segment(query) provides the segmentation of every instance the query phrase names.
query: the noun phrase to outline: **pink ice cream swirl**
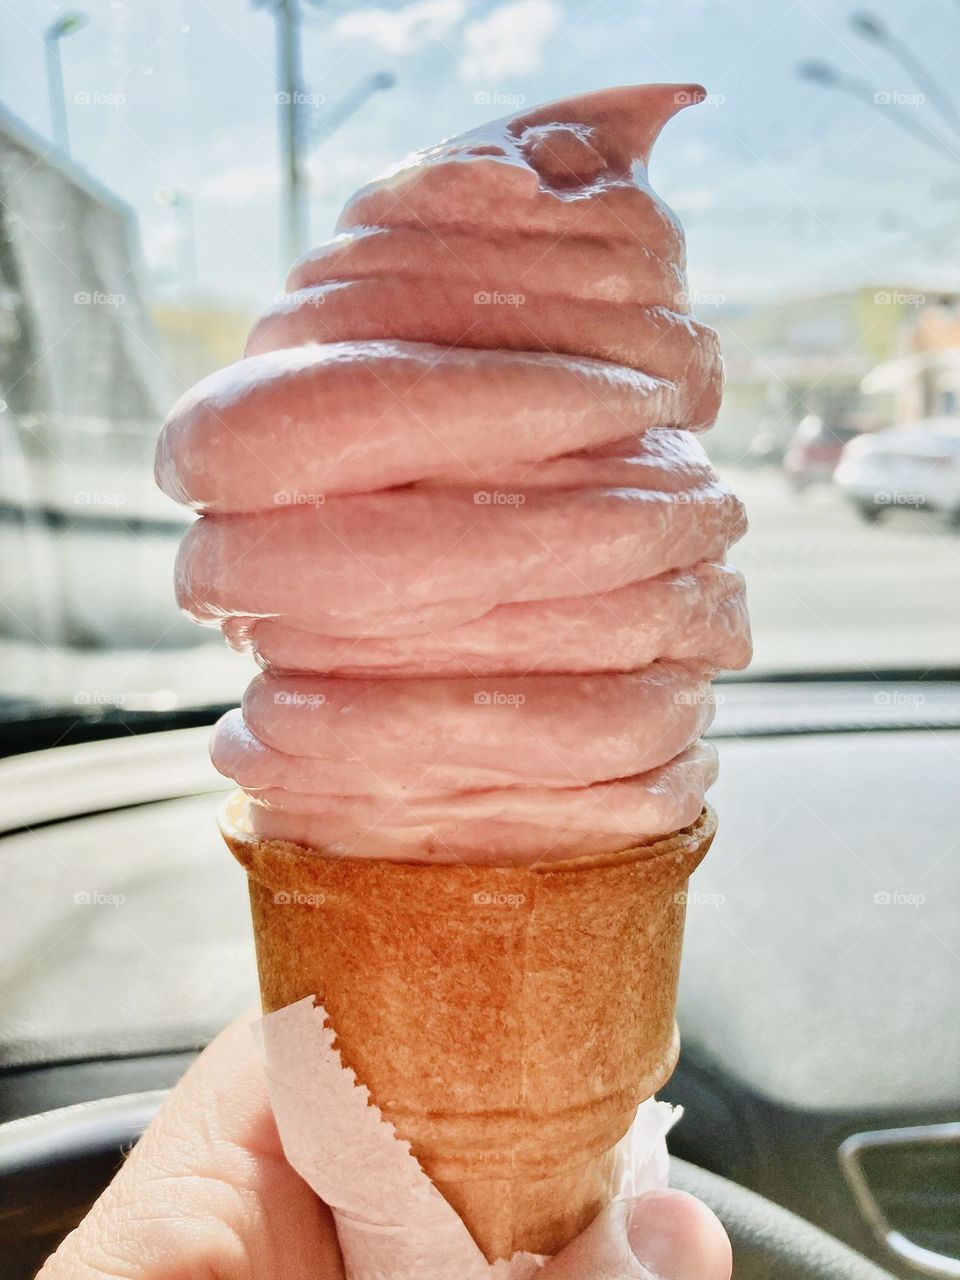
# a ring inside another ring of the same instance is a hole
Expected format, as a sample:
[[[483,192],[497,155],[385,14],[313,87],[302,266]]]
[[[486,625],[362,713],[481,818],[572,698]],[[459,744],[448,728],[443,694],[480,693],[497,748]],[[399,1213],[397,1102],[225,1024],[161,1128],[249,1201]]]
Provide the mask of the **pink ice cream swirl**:
[[[719,481],[695,436],[715,420],[723,377],[716,335],[689,315],[682,228],[647,183],[648,152],[664,123],[703,92],[695,86],[641,86],[587,94],[494,123],[423,152],[355,195],[342,213],[337,237],[294,265],[284,298],[255,324],[245,359],[198,384],[171,412],[158,446],[157,482],[200,514],[184,540],[177,564],[178,601],[196,621],[221,625],[231,645],[250,648],[263,669],[214,733],[212,759],[249,796],[253,831],[331,853],[425,861],[530,862],[618,850],[694,822],[716,771],[715,751],[700,740],[713,715],[712,675],[747,665],[750,646],[742,578],[726,562],[727,549],[746,528],[741,504]]]

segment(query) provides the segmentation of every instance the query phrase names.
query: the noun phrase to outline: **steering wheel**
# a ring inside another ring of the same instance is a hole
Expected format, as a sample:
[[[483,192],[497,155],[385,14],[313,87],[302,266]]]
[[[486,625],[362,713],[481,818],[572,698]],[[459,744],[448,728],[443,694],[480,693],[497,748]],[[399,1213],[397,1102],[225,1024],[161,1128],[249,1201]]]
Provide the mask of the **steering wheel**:
[[[726,1179],[675,1158],[671,1162],[671,1185],[694,1195],[709,1205],[723,1222],[733,1245],[735,1280],[894,1280],[890,1273],[878,1267],[832,1236],[771,1201]]]
[[[28,1280],[65,1231],[77,1221],[114,1172],[121,1154],[135,1142],[158,1108],[167,1091],[157,1091],[72,1106],[0,1125],[0,1180],[3,1184],[9,1231],[0,1228],[8,1280]],[[671,1160],[671,1184],[694,1195],[712,1207],[726,1227],[733,1244],[736,1280],[895,1280],[891,1276],[831,1236],[783,1208],[745,1188],[681,1160]]]

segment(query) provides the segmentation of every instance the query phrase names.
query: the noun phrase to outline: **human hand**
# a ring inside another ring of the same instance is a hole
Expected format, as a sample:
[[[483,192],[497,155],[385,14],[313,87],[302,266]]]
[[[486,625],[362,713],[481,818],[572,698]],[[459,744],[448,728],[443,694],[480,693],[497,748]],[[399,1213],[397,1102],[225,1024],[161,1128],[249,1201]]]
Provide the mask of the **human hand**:
[[[234,1023],[216,1038],[179,1083],[110,1186],[42,1269],[37,1280],[341,1280],[344,1273],[331,1212],[286,1162],[269,1103],[264,1073],[247,1018]],[[538,1274],[538,1280],[728,1280],[731,1270],[730,1246],[718,1219],[694,1198],[677,1191],[658,1191],[612,1206]]]

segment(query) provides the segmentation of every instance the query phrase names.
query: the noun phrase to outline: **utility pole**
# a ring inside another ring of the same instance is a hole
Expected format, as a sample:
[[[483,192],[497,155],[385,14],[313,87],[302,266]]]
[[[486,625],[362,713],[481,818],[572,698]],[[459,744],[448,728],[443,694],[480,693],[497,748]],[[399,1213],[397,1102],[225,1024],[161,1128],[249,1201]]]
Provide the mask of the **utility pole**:
[[[854,31],[864,39],[875,43],[888,51],[891,55],[925,91],[930,101],[955,133],[960,133],[960,114],[955,103],[924,63],[903,40],[898,37],[872,12],[859,12],[851,17],[851,25]]]
[[[44,33],[45,60],[52,139],[68,157],[70,153],[69,133],[60,49],[60,41],[65,37],[83,28],[90,21],[85,13],[74,11],[63,15],[48,26]]]
[[[307,153],[327,139],[376,92],[391,88],[396,80],[391,73],[381,72],[369,77],[356,86],[325,115],[318,120],[315,111],[317,98],[304,92],[302,66],[301,33],[302,21],[301,0],[253,0],[255,7],[266,8],[273,14],[276,24],[277,64],[277,102],[282,172],[282,218],[281,249],[285,267],[289,266],[309,248],[309,181],[306,165]],[[314,8],[327,8],[326,0],[307,0]],[[304,108],[310,108],[309,130]]]
[[[841,70],[821,59],[806,60],[796,70],[801,78],[847,94],[858,99],[870,108],[882,113],[890,122],[954,164],[960,166],[960,109],[920,57],[878,17],[870,11],[859,11],[851,17],[851,27],[857,35],[887,52],[924,91],[923,95],[910,95],[891,92]],[[949,129],[946,133],[934,127],[913,108],[930,102]]]
[[[287,267],[308,248],[308,181],[301,157],[301,133],[300,120],[303,102],[301,44],[299,0],[274,0],[274,13],[276,21],[278,90],[276,98],[278,108],[284,189],[283,230],[283,253]]]
[[[849,94],[885,116],[892,123],[904,131],[909,133],[944,158],[955,164],[960,164],[960,152],[954,144],[904,110],[887,105],[891,95],[860,78],[843,73],[827,62],[820,60],[808,60],[798,65],[797,72],[802,79]]]

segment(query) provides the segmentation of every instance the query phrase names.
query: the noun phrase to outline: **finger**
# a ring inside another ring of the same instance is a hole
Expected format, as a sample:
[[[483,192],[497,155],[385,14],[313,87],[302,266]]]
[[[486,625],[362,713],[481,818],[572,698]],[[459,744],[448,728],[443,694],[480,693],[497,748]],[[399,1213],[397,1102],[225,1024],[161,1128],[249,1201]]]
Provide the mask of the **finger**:
[[[730,1245],[724,1229],[712,1211],[695,1198],[677,1190],[652,1191],[632,1201],[616,1201],[596,1219],[592,1225],[543,1269],[538,1280],[729,1280],[733,1264]]]
[[[93,1280],[102,1276],[141,1280],[162,1274],[166,1280],[212,1275],[228,1280],[245,1280],[268,1275],[275,1280],[344,1280],[331,1214],[285,1161],[269,1102],[264,1075],[248,1015],[219,1035],[184,1076],[109,1188],[41,1272],[42,1280]]]

